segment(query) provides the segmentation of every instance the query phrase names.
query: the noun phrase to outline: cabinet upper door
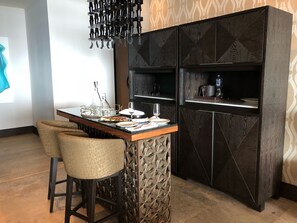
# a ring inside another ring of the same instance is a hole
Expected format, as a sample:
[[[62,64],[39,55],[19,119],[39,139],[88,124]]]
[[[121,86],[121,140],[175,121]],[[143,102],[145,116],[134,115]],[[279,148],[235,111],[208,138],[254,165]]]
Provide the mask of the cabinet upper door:
[[[180,27],[179,34],[180,40],[179,38],[180,56],[180,65],[183,66],[198,65],[196,64],[215,63],[215,33],[216,31],[214,22],[200,22],[192,24],[185,25]]]
[[[149,35],[147,34],[142,34],[141,37],[135,36],[134,35],[132,44],[129,44],[129,67],[148,67],[150,64],[149,42]]]
[[[173,27],[175,28],[171,28],[160,30],[150,32],[141,34],[141,37],[135,36],[133,38],[133,43],[129,45],[129,68],[144,67],[175,67],[177,64],[177,58],[178,54],[177,49],[177,28]]]
[[[206,64],[217,63],[258,63],[262,62],[264,49],[265,33],[266,9],[262,9],[254,10],[247,13],[242,13],[218,18],[180,26],[179,32],[180,62],[180,66],[186,66]]]
[[[160,31],[160,30],[153,32],[151,32],[149,37],[150,41],[150,65],[153,66],[171,66],[169,67],[178,65],[177,64],[177,28],[173,28],[169,29],[165,29]]]
[[[263,51],[265,32],[265,21],[266,9],[260,9],[252,12],[235,15],[227,17],[222,19],[218,19],[217,21],[216,50],[216,61],[220,63],[224,63],[249,62],[262,62],[263,56]]]

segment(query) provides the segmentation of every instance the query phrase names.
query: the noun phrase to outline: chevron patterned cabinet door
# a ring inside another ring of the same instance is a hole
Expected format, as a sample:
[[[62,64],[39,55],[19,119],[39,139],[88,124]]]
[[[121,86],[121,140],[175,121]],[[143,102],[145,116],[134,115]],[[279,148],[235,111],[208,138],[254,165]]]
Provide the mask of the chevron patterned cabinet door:
[[[173,67],[177,65],[177,28],[169,28],[171,29],[167,29],[159,31],[152,32],[150,35],[150,62],[151,66],[164,66]]]
[[[187,66],[208,63],[215,63],[215,34],[216,30],[215,22],[197,22],[199,23],[190,24],[182,26],[179,31],[180,41],[179,48],[180,46],[180,66]]]
[[[263,58],[263,52],[264,40],[265,30],[264,32],[266,14],[264,9],[244,14],[240,14],[235,16],[231,16],[217,21],[216,49],[216,61],[220,63],[257,62],[262,62]]]
[[[135,36],[133,38],[133,43],[129,45],[129,68],[154,67],[175,67],[177,64],[177,30],[176,26],[171,28],[149,32],[141,34],[141,37]]]
[[[150,61],[149,52],[149,35],[147,34],[142,34],[141,37],[135,36],[133,39],[133,40],[132,44],[129,44],[129,67],[145,67],[149,66]]]
[[[180,140],[179,138],[180,146],[178,155],[179,157],[179,161],[178,166],[179,174],[182,178],[195,180],[199,182],[203,183],[207,185],[211,185],[212,149],[212,112],[207,112],[186,108],[180,108]]]
[[[257,163],[259,151],[258,146],[259,120],[258,116],[247,116],[219,113],[215,113],[214,124],[214,165],[213,181],[214,187],[218,189],[238,197],[247,201],[253,206],[257,208],[261,204],[257,204],[256,192],[257,172]]]

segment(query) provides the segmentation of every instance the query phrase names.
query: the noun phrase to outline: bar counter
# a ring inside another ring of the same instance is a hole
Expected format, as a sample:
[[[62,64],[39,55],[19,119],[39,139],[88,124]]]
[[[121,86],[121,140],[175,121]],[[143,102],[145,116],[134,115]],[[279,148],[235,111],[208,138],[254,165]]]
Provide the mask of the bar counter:
[[[80,128],[86,132],[92,137],[102,137],[121,138],[125,140],[126,144],[125,158],[124,175],[124,222],[129,223],[142,223],[146,222],[153,223],[170,223],[170,196],[171,186],[170,153],[171,140],[170,133],[178,132],[178,125],[171,123],[154,128],[135,132],[131,132],[122,128],[117,127],[114,123],[102,122],[92,119],[82,117],[80,113],[80,108],[74,108],[58,109],[56,114],[78,124]]]

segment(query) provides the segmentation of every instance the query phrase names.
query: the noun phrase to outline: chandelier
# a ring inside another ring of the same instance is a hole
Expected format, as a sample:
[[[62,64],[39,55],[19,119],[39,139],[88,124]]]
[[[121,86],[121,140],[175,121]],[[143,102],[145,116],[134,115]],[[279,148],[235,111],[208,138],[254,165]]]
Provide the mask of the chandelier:
[[[93,48],[94,42],[97,47],[103,49],[105,45],[108,48],[113,47],[114,40],[119,39],[125,39],[130,44],[132,43],[134,34],[138,34],[140,37],[141,30],[142,28],[141,23],[143,19],[141,16],[141,5],[143,4],[143,0],[86,0],[89,4],[89,13],[88,11],[89,19],[89,39],[91,42],[90,48]]]

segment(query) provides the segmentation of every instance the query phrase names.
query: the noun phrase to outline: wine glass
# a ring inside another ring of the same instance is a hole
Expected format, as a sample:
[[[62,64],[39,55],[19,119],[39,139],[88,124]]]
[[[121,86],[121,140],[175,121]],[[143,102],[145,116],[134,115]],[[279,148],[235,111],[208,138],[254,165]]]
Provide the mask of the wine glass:
[[[159,103],[155,103],[153,106],[153,114],[157,119],[160,114],[160,104]]]
[[[134,103],[133,102],[129,102],[128,105],[128,112],[129,112],[131,116],[131,121],[133,118],[133,114],[135,110],[134,109]]]

